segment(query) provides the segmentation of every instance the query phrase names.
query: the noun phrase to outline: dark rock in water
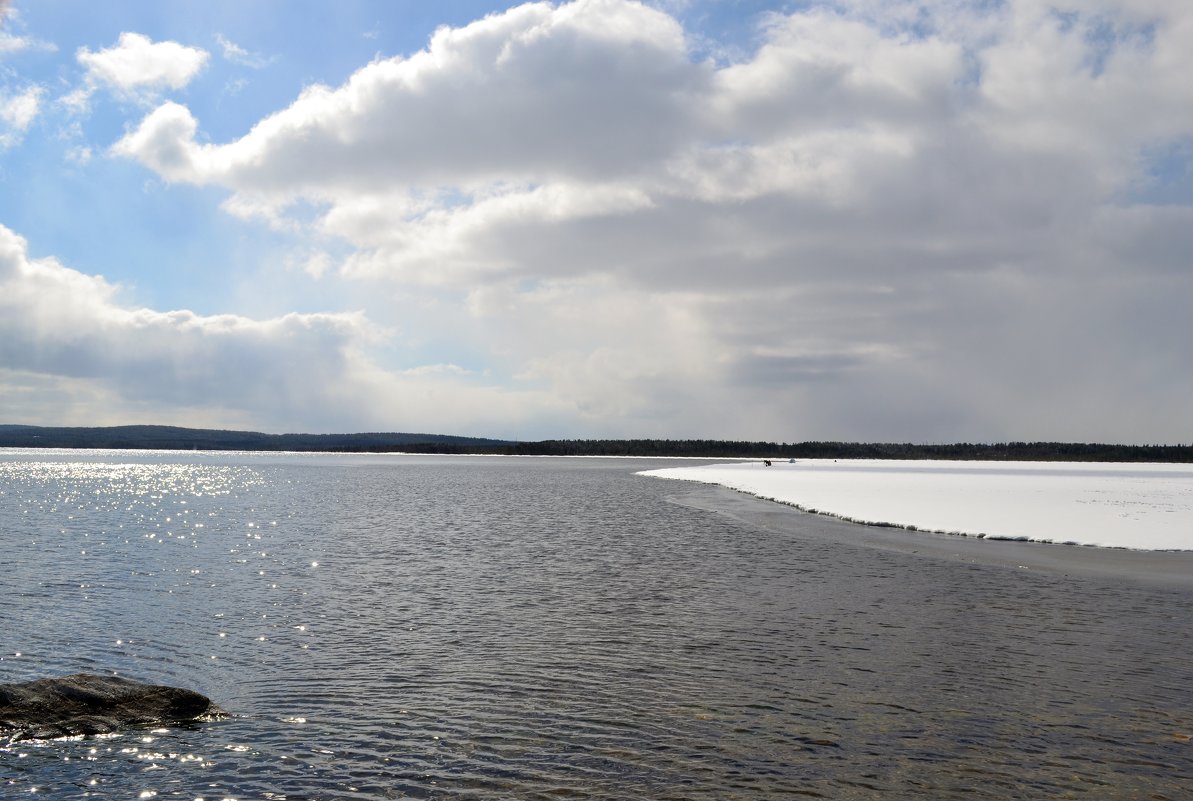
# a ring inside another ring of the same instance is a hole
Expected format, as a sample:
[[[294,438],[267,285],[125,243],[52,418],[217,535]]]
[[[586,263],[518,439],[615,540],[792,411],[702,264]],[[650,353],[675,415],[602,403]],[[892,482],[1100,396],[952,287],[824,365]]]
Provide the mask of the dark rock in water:
[[[221,713],[205,695],[184,689],[143,683],[123,678],[80,673],[60,678],[41,679],[24,683],[0,684],[0,732],[14,740],[108,733],[127,726],[186,721]]]

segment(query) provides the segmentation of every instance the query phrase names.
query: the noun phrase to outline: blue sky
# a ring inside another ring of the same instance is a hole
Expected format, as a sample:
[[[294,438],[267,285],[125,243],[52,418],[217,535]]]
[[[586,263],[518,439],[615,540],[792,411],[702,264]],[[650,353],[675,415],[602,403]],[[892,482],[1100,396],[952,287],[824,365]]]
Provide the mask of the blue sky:
[[[508,437],[644,436],[927,441],[1033,439],[1187,443],[1193,420],[1193,326],[1186,311],[1193,296],[1193,10],[1177,0],[832,2],[578,0],[570,3],[414,2],[13,2],[0,9],[0,422],[93,425],[145,422],[279,431],[429,431]]]

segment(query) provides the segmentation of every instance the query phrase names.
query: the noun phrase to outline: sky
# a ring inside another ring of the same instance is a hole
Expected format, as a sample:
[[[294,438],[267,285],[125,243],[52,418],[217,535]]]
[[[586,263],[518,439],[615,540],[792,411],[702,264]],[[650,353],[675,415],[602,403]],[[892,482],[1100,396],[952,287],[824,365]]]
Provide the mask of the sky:
[[[163,424],[281,432],[428,431],[513,439],[637,437],[928,442],[1042,440],[1173,444],[1193,442],[1193,7],[1185,0],[808,0],[582,0],[520,4],[475,0],[163,0],[11,0],[0,5],[0,423],[63,425]]]

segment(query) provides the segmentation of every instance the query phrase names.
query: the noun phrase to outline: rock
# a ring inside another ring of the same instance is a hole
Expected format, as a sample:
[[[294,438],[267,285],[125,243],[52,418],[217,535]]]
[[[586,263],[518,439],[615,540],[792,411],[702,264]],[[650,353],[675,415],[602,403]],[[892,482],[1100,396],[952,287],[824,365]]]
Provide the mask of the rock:
[[[24,683],[0,684],[0,733],[14,740],[108,733],[128,726],[187,721],[222,713],[206,696],[189,690],[159,685],[150,685],[124,678],[80,673],[65,677],[41,679]]]

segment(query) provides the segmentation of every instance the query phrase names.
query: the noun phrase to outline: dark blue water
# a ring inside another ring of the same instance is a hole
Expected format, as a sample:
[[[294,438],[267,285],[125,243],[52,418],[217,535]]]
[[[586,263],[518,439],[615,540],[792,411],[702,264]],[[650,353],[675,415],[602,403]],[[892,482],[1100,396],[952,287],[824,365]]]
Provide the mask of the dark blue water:
[[[460,798],[493,799],[1044,798],[1193,798],[1192,592],[967,564],[851,544],[848,525],[807,515],[785,529],[763,528],[670,501],[715,491],[632,475],[657,464],[645,461],[347,456],[23,453],[0,454],[0,548],[5,564],[0,622],[0,682],[87,670],[191,687],[210,695],[232,714],[227,720],[98,737],[0,744],[0,797],[245,799]]]

